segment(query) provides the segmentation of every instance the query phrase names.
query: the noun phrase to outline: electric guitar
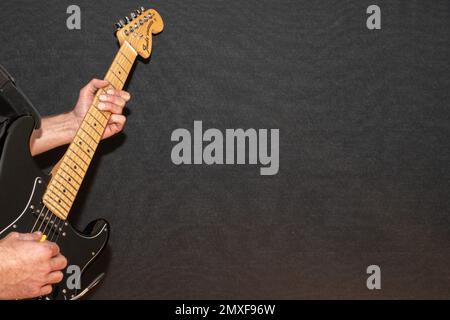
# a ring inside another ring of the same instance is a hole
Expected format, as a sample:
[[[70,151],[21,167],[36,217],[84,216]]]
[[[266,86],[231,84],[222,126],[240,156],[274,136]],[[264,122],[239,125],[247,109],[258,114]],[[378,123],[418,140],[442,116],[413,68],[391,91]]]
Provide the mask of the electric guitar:
[[[43,299],[79,299],[103,279],[104,273],[99,274],[90,284],[85,285],[82,280],[70,277],[78,273],[82,275],[88,266],[101,254],[107,243],[109,236],[109,226],[106,220],[100,219],[93,221],[81,232],[71,226],[69,216],[70,211],[107,124],[110,116],[109,112],[100,111],[97,107],[99,96],[110,88],[122,89],[129,76],[133,65],[138,55],[145,59],[150,57],[152,46],[152,36],[162,31],[164,24],[158,12],[152,9],[146,10],[141,7],[123,20],[116,23],[116,36],[120,44],[120,48],[104,78],[111,85],[98,91],[75,136],[64,155],[48,176],[38,168],[30,154],[29,141],[34,125],[33,116],[22,116],[10,125],[4,145],[3,154],[0,164],[0,238],[14,231],[24,233],[40,231],[43,235],[41,241],[47,240],[55,242],[59,245],[61,252],[68,260],[68,266],[64,272],[64,279],[58,284],[53,286],[53,292]]]

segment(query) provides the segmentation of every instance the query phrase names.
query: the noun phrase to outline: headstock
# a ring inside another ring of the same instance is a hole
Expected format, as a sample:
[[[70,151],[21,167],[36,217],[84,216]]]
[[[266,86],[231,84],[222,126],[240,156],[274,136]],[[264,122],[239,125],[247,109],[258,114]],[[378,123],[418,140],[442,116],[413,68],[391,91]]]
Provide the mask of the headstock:
[[[147,58],[150,56],[152,48],[152,35],[160,33],[163,29],[164,25],[162,18],[156,10],[152,9],[145,10],[142,6],[141,8],[131,13],[129,17],[127,16],[120,20],[115,25],[116,29],[116,36],[121,46],[125,40],[133,47],[142,58]]]

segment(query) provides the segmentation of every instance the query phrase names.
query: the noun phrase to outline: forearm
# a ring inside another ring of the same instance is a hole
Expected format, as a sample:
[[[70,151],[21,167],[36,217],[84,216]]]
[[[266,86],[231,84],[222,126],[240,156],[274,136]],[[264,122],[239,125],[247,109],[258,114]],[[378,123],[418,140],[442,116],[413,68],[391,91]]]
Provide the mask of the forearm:
[[[78,121],[71,111],[66,113],[60,114],[43,118],[41,122],[41,128],[33,131],[30,140],[30,151],[33,156],[47,151],[54,148],[70,143],[75,135],[78,125]]]

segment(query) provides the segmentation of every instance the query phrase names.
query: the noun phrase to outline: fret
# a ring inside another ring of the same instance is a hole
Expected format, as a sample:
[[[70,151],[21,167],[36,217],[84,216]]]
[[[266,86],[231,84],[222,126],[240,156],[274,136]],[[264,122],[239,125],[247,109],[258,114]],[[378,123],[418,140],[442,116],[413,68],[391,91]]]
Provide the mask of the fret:
[[[72,188],[73,192],[76,194],[79,187],[74,180],[70,178],[66,173],[61,170],[58,170],[57,175],[63,179],[64,180],[63,183],[65,183],[65,186]]]
[[[63,161],[66,166],[76,174],[77,175],[72,177],[76,178],[80,178],[80,184],[82,180],[85,173],[78,163],[77,163],[67,154]]]
[[[132,63],[128,58],[123,52],[119,51],[119,53],[125,60],[122,60],[122,62],[125,62],[126,61],[128,64],[129,62],[130,70],[131,68]],[[128,67],[127,65],[126,67]]]
[[[117,74],[120,74],[118,73],[116,74],[111,68],[110,72],[118,81],[119,79],[119,81],[122,85],[124,84],[124,80],[120,78]]]
[[[61,219],[65,220],[71,208],[97,148],[109,120],[110,112],[98,110],[99,96],[106,93],[110,88],[122,89],[126,82],[137,55],[136,51],[125,41],[117,53],[104,78],[111,84],[106,87],[98,90],[89,109],[84,118],[73,140],[53,174],[43,198],[44,203],[50,211]]]
[[[75,172],[71,169],[72,168],[65,163],[63,161],[60,166],[61,169],[68,175],[70,180],[68,181],[72,181],[71,180],[77,183],[79,184],[77,185],[81,185],[82,178]]]
[[[95,100],[96,98],[98,102],[99,100],[98,95],[103,94],[107,94],[107,90],[112,87],[109,86],[108,87],[99,89],[98,92],[97,96],[93,99]]]
[[[86,115],[86,122],[101,136],[103,135],[104,127],[102,127],[98,121],[88,112]]]
[[[63,213],[67,213],[68,212],[68,208],[58,197],[54,195],[52,191],[48,188],[47,190],[50,198],[52,201],[52,205],[57,208],[58,208],[59,211]]]
[[[67,151],[67,153],[70,159],[77,164],[86,172],[88,165],[84,160],[69,148]]]
[[[124,86],[119,82],[117,82],[116,78],[114,78],[110,76],[106,76],[105,79],[106,80],[110,82],[110,84],[112,84],[114,88],[118,90],[122,88]]]
[[[45,194],[46,196],[45,201],[46,203],[45,204],[49,210],[60,218],[64,220],[67,218],[68,213],[69,212],[65,210],[54,201],[50,194],[50,191],[47,195],[47,190]]]
[[[128,75],[128,72],[124,71],[122,66],[121,68],[120,64],[116,64],[111,67],[111,72],[113,72],[116,76],[117,77],[124,83],[127,79]]]
[[[119,65],[119,67],[128,77],[128,73],[120,63],[119,61],[115,61],[115,63],[118,67]]]
[[[85,152],[90,155],[92,151],[87,151],[96,148],[97,144],[95,142],[88,134],[81,130],[79,130],[76,136],[75,135],[74,141],[77,146],[82,147]]]
[[[81,127],[85,133],[86,133],[96,142],[100,141],[101,136],[85,121],[82,122]]]
[[[73,188],[67,186],[67,183],[66,185],[62,185],[59,180],[60,179],[58,175],[57,178],[56,176],[54,182],[52,185],[57,188],[61,193],[71,201],[73,202],[75,198],[75,194],[72,193],[71,188],[73,191]],[[49,186],[49,188],[51,187],[53,186]]]
[[[54,196],[54,200],[56,198],[57,201],[65,208],[69,208],[70,199],[68,198],[61,192],[59,190],[55,185],[51,185],[50,184],[49,189]]]
[[[95,107],[93,108],[91,108],[89,112],[102,126],[106,126],[108,119]]]
[[[63,177],[58,174],[56,174],[53,180],[53,183],[59,187],[63,192],[64,193],[69,193],[72,197],[74,201],[77,192],[76,191]]]
[[[86,153],[86,151],[75,144],[74,144],[69,147],[70,148],[71,148],[73,153],[75,153],[88,167],[89,165],[90,160],[91,162],[90,152]],[[87,148],[87,150],[92,150],[88,148]]]

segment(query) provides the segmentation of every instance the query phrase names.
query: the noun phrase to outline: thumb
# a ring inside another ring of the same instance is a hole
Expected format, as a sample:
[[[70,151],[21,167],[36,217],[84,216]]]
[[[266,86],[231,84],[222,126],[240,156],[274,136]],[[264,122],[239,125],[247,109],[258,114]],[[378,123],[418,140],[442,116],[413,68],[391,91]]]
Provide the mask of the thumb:
[[[95,94],[98,89],[106,87],[109,83],[105,80],[93,79],[82,89],[83,93],[88,94]]]
[[[23,233],[19,234],[19,240],[30,241],[40,241],[42,236],[42,233],[40,232],[35,232],[33,233]]]

